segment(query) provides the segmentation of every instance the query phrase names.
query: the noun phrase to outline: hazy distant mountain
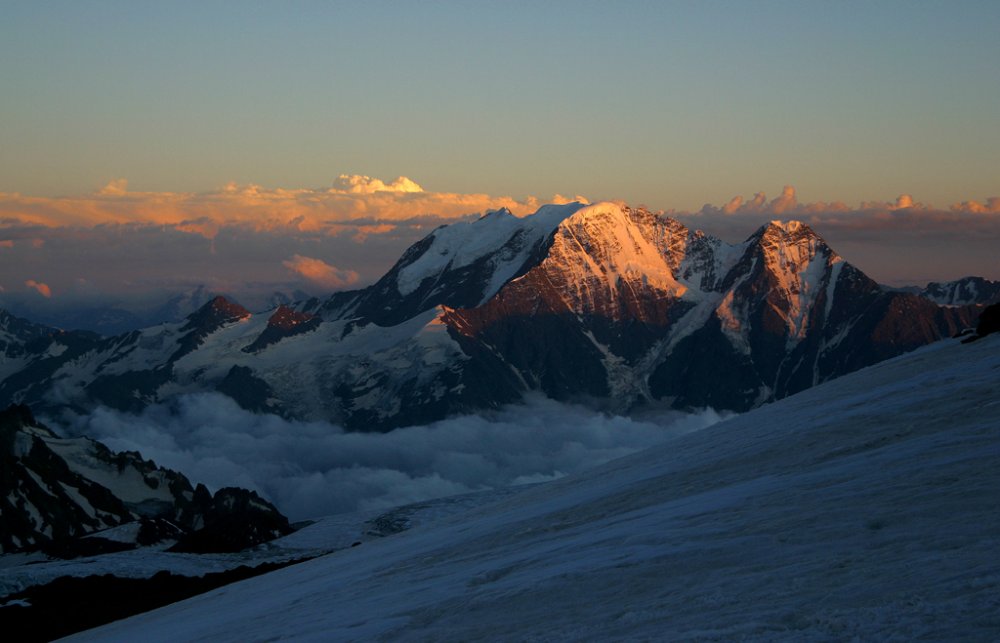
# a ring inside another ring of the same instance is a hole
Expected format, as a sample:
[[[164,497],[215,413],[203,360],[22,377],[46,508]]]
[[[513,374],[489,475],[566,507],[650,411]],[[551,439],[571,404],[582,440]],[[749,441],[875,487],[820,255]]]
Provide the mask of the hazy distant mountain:
[[[122,298],[109,303],[85,298],[56,299],[39,302],[37,298],[26,300],[12,295],[0,296],[0,308],[5,309],[8,313],[52,327],[67,330],[85,330],[108,336],[120,334],[168,322],[180,322],[220,294],[202,285],[187,290],[163,293],[160,298],[150,295],[134,299]],[[249,293],[240,293],[237,299],[253,310],[269,310],[281,305],[310,299],[310,294],[296,289],[286,291],[278,290]]]
[[[940,283],[931,281],[919,294],[941,305],[960,306],[974,304],[989,304],[1000,302],[1000,281],[991,281],[979,277],[969,276],[954,281]]]
[[[85,411],[97,404],[132,410],[185,393],[216,390],[231,396],[246,408],[311,419],[327,419],[359,430],[382,430],[517,401],[527,390],[621,411],[649,402],[664,402],[679,408],[709,406],[742,411],[939,339],[974,324],[980,310],[974,306],[942,306],[912,293],[888,292],[840,257],[805,224],[771,222],[739,244],[728,244],[665,217],[611,203],[546,206],[525,219],[500,210],[478,220],[441,227],[411,247],[381,280],[367,288],[258,315],[218,297],[184,320],[101,340],[54,333],[8,366],[0,388],[0,402],[25,401],[54,411],[64,406]]]

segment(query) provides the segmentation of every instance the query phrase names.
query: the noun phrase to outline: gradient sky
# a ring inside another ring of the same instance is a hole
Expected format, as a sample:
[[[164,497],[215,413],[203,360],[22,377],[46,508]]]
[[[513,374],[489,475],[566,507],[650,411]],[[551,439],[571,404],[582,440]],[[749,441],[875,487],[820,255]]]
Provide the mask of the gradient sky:
[[[660,209],[691,209],[791,183],[810,200],[857,202],[909,194],[938,206],[1000,194],[1000,1],[776,2],[58,2],[5,0],[0,34],[0,191],[46,196],[86,193],[123,176],[135,190],[203,192],[233,181],[275,187],[320,187],[342,173],[414,177],[429,190],[511,195],[589,194],[592,198],[618,198]]]
[[[0,0],[0,306],[32,314],[42,308],[128,297],[150,299],[201,285],[240,297],[301,290],[314,294],[370,283],[433,226],[503,206],[522,216],[553,199],[619,200],[679,215],[685,223],[736,243],[768,218],[804,218],[846,258],[879,281],[896,285],[949,280],[972,274],[1000,280],[1000,1],[955,1],[425,2],[75,2]]]

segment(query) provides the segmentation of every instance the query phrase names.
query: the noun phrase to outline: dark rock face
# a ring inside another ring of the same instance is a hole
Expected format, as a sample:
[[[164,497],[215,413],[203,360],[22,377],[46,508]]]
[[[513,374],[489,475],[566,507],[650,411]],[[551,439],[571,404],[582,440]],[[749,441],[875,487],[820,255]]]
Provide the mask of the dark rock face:
[[[278,405],[271,403],[273,393],[267,382],[255,376],[249,367],[233,365],[224,379],[217,385],[216,390],[233,399],[240,407],[253,412],[267,412],[284,415],[283,409]]]
[[[132,514],[122,501],[105,488],[71,470],[65,461],[47,447],[46,440],[58,439],[53,433],[36,422],[26,406],[12,406],[0,413],[0,552],[24,549],[33,549],[131,521]]]
[[[221,296],[217,296],[201,308],[187,318],[187,323],[179,329],[184,334],[178,343],[178,348],[171,356],[170,361],[174,362],[198,348],[203,342],[206,337],[223,326],[249,318],[251,315],[249,311],[237,304],[230,302]]]
[[[962,341],[968,343],[979,339],[987,335],[1000,332],[1000,302],[985,308],[980,316],[975,332]]]
[[[83,577],[61,577],[44,585],[31,587],[25,590],[2,598],[0,608],[0,619],[5,637],[23,643],[52,641],[79,632],[180,601],[225,585],[288,566],[302,561],[296,560],[282,563],[264,563],[255,567],[241,566],[235,569],[193,577],[178,575],[163,571],[147,579],[121,578],[108,574]]]
[[[985,336],[996,332],[1000,332],[1000,304],[993,304],[985,309],[981,315],[977,326],[976,331],[979,336]]]
[[[286,518],[270,503],[263,499],[255,492],[233,487],[228,487],[219,490],[199,512],[203,517],[203,526],[181,537],[170,551],[197,553],[207,553],[240,551],[288,534],[292,531]]]
[[[285,338],[315,330],[323,320],[320,316],[311,313],[298,311],[288,306],[280,305],[270,317],[266,328],[253,342],[242,350],[249,353],[255,353]]]
[[[215,551],[237,551],[290,532],[287,519],[254,492],[226,487],[212,496],[202,484],[194,488],[185,476],[157,466],[134,452],[114,453],[99,443],[85,438],[63,439],[36,421],[26,406],[12,406],[0,413],[0,552],[40,549],[57,556],[77,556],[131,548],[165,539],[200,542],[199,538],[211,540]],[[99,531],[134,523],[135,538],[129,543],[101,538]]]

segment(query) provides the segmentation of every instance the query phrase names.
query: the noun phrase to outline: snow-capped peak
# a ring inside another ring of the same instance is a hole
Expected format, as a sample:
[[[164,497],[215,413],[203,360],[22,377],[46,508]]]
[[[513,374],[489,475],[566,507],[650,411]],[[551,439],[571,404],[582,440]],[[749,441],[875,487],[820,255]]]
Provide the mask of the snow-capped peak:
[[[494,211],[474,221],[457,222],[437,229],[429,235],[430,242],[425,251],[399,270],[396,280],[397,291],[404,296],[416,291],[426,279],[438,277],[447,271],[466,267],[479,260],[491,261],[493,277],[482,294],[484,299],[491,296],[518,271],[536,247],[549,236],[559,223],[583,207],[581,203],[542,206],[536,213],[519,219],[505,209]]]
[[[774,221],[762,227],[757,236],[759,240],[758,245],[764,266],[771,276],[768,298],[772,303],[772,310],[784,320],[788,333],[788,341],[793,344],[803,338],[810,323],[818,311],[816,303],[822,293],[828,310],[831,304],[836,281],[843,264],[843,259],[828,246],[825,241],[806,224],[794,220],[786,222]]]
[[[559,224],[546,264],[556,269],[570,299],[570,307],[578,312],[601,311],[605,302],[615,302],[619,289],[651,288],[673,297],[680,297],[687,289],[674,276],[677,261],[671,261],[669,238],[673,232],[686,240],[687,230],[678,224],[671,230],[670,221],[640,210],[632,210],[618,203],[600,202],[581,209]]]

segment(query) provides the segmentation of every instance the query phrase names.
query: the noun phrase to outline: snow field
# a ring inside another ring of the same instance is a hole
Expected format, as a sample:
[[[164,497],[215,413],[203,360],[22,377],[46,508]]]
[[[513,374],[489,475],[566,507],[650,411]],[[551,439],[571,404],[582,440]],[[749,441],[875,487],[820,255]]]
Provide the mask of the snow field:
[[[772,640],[996,640],[1000,635],[1000,491],[1000,396],[1000,339],[993,337],[965,346],[948,340],[847,376],[634,455],[402,533],[237,584],[80,635],[73,640],[371,640],[567,639]]]

